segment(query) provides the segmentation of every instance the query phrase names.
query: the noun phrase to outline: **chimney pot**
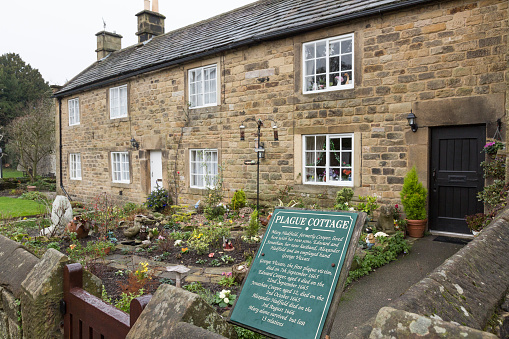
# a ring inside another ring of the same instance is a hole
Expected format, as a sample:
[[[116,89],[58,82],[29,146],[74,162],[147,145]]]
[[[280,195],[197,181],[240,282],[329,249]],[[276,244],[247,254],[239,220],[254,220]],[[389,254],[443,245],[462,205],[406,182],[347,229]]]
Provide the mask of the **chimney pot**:
[[[144,0],[144,10],[150,10],[150,0]]]
[[[159,13],[158,0],[153,0],[152,5],[152,11],[158,13]]]

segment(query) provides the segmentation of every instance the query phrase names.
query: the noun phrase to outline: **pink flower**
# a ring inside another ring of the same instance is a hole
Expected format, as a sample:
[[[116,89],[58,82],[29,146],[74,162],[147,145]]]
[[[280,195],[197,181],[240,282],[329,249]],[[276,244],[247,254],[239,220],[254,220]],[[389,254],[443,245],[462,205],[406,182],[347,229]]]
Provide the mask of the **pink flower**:
[[[396,204],[395,207],[397,210],[399,208],[398,204]]]
[[[210,253],[208,256],[209,258],[213,258],[214,257],[214,253]]]

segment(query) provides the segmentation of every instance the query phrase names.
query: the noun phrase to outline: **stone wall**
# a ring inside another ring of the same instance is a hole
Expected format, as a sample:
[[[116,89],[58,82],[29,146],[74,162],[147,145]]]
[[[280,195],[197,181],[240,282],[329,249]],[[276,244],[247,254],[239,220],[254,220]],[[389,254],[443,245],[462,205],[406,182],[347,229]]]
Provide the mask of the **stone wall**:
[[[81,200],[91,199],[101,192],[108,192],[118,199],[142,203],[150,190],[150,150],[163,150],[163,183],[166,188],[172,182],[175,163],[179,172],[178,179],[184,201],[191,203],[203,198],[204,190],[189,188],[189,150],[193,148],[218,148],[220,162],[224,165],[225,187],[229,196],[233,190],[244,188],[251,199],[256,195],[256,166],[244,166],[244,160],[255,160],[254,144],[255,122],[246,123],[246,141],[241,141],[238,127],[246,117],[261,118],[267,122],[262,131],[262,141],[266,142],[266,156],[260,166],[261,200],[272,202],[278,189],[288,185],[293,186],[296,197],[322,198],[323,204],[330,204],[339,186],[302,185],[302,136],[306,134],[333,133],[355,133],[355,155],[354,188],[356,195],[379,193],[386,202],[398,200],[404,176],[411,165],[417,165],[420,179],[428,183],[429,127],[469,124],[486,124],[488,137],[494,134],[496,120],[506,114],[507,26],[508,2],[500,0],[451,0],[422,5],[390,14],[368,17],[345,24],[230,51],[213,57],[133,77],[115,85],[128,84],[129,118],[109,120],[108,88],[90,90],[62,101],[63,186],[71,195]],[[355,88],[314,94],[302,94],[302,43],[354,32]],[[187,71],[192,68],[216,63],[220,76],[218,106],[193,109],[188,109]],[[129,151],[131,184],[112,184],[110,151]],[[81,152],[82,180],[69,180],[69,153]],[[68,126],[67,100],[76,97],[80,100],[80,125]],[[418,116],[419,132],[412,133],[405,118],[411,109]],[[277,120],[279,129],[279,141],[273,141],[268,118]],[[140,142],[140,150],[134,150],[128,141],[133,137]],[[177,144],[183,132],[182,145]]]
[[[485,229],[474,239],[425,278],[410,288],[399,298],[378,313],[377,317],[354,332],[348,335],[348,339],[359,338],[380,338],[388,335],[406,337],[418,335],[432,337],[467,337],[464,333],[470,333],[472,338],[495,338],[496,336],[483,332],[505,299],[506,306],[509,299],[509,258],[506,254],[509,247],[509,209],[506,209]],[[509,324],[506,312],[505,327]]]
[[[0,235],[0,339],[43,338],[59,338],[63,336],[61,324],[64,316],[60,313],[59,304],[63,296],[63,266],[70,261],[67,257],[54,249],[50,249],[39,259],[18,243]],[[99,279],[87,272],[84,278],[84,287],[91,293],[97,296],[101,295],[101,283]]]

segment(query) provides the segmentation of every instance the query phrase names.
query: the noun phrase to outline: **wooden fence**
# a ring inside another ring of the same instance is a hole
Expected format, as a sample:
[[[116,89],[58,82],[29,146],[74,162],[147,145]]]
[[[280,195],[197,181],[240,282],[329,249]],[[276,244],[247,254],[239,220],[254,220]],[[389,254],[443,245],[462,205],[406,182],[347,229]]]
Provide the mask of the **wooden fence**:
[[[61,307],[64,314],[64,338],[96,339],[124,339],[151,298],[151,294],[133,299],[130,305],[130,315],[105,302],[84,290],[83,289],[83,269],[79,263],[66,265],[64,269],[64,299]]]

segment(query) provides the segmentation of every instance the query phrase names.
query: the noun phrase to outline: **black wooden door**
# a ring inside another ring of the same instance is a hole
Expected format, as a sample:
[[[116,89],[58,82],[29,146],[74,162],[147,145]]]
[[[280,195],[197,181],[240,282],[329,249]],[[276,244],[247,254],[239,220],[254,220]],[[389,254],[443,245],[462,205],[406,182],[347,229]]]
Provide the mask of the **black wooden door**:
[[[483,205],[477,200],[476,194],[484,188],[484,180],[480,164],[484,159],[484,155],[481,151],[486,139],[485,125],[470,126],[439,127],[431,129],[431,157],[430,180],[430,197],[429,224],[430,230],[458,233],[470,233],[465,221],[465,216],[483,211]]]

